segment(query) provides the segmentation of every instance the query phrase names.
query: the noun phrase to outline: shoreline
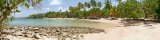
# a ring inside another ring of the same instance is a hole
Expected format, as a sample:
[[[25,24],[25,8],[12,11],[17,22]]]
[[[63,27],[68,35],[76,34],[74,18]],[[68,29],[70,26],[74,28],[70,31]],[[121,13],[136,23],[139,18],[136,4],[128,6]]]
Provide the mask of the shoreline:
[[[72,18],[43,18],[46,19],[53,20],[57,19],[61,19],[70,20],[81,20],[94,22],[105,23],[110,22],[108,21],[113,21],[120,22],[121,19],[114,20],[110,20],[107,18],[94,19],[84,19]]]
[[[59,40],[57,39],[61,40],[65,39],[66,40],[72,40],[70,39],[77,40],[77,39],[84,40],[91,40],[89,39],[96,40],[160,40],[160,38],[157,37],[160,37],[159,32],[160,34],[160,23],[155,23],[143,24],[143,22],[141,22],[134,24],[134,23],[132,24],[131,22],[131,26],[130,24],[126,22],[122,23],[123,21],[121,19],[115,20],[109,20],[102,18],[97,20],[87,19],[78,19],[81,20],[90,21],[95,22],[104,23],[108,26],[113,28],[109,28],[103,27],[105,28],[101,27],[103,28],[97,28],[81,27],[49,27],[51,28],[40,27],[38,28],[38,27],[27,27],[30,28],[32,30],[36,30],[40,28],[44,28],[41,30],[38,30],[38,32],[34,31],[30,31],[27,33],[26,31],[26,34],[30,34],[29,35],[33,34],[32,37],[29,38],[25,37],[21,37],[24,36],[28,36],[26,35],[20,35],[17,33],[15,34],[19,36],[6,35],[8,36],[4,37],[8,39],[23,40],[34,40],[32,39],[37,40]],[[71,18],[57,18],[59,19],[74,20],[79,20],[74,18],[69,19]],[[20,33],[20,30],[24,31],[25,27],[19,28],[17,27],[19,30]],[[52,32],[46,32],[49,30],[45,31],[43,30],[47,30],[46,29],[52,30],[54,33],[52,34]],[[72,35],[66,36],[68,34],[66,32],[70,32],[71,30],[71,33],[70,33],[68,33],[73,35],[71,36]],[[50,18],[52,19],[48,18],[51,20],[58,19],[56,18]],[[69,30],[67,31],[56,31],[58,30]],[[55,35],[53,36],[47,36],[48,34],[50,35]],[[65,35],[65,36],[57,36],[59,35]],[[46,36],[42,36],[40,35],[44,35],[47,34]],[[36,39],[36,38],[40,38],[41,39]],[[129,26],[125,26],[125,25],[129,25]],[[76,33],[77,31],[78,33],[77,35]],[[68,38],[65,38],[63,37],[67,37]],[[72,32],[73,30],[75,32]],[[72,34],[72,33],[74,33],[76,34]],[[39,33],[44,33],[42,34]],[[22,31],[21,33],[23,33]],[[72,29],[69,29],[70,28]],[[56,34],[57,33],[59,34]]]
[[[76,21],[77,20],[81,20],[89,22],[102,23],[101,27],[93,27],[93,28],[106,29],[111,29],[118,26],[124,26],[122,22],[121,24],[121,19],[114,20],[110,20],[107,18],[94,19],[84,19],[72,18],[44,18],[47,19],[52,20],[59,19],[72,20]]]
[[[76,39],[83,40],[91,40],[89,39],[98,40],[137,40],[135,39],[140,40],[159,40],[160,38],[157,37],[160,37],[159,32],[160,34],[160,23],[156,23],[154,24],[142,25],[134,26],[120,27],[116,27],[112,29],[100,29],[85,27],[48,27],[50,28],[44,27],[20,27],[22,28],[18,27],[14,27],[18,33],[14,32],[16,33],[12,33],[8,35],[5,37],[4,38],[16,40],[56,40],[60,39],[71,40],[71,39],[76,40]],[[67,36],[66,35],[68,34],[65,32],[69,32],[69,31],[72,32],[73,32],[73,34],[69,33],[69,35]],[[44,28],[46,30],[46,29],[50,29],[49,30],[45,31],[44,32]],[[77,32],[75,31],[79,32],[78,34],[74,34],[75,33]],[[47,32],[50,30],[51,30],[53,31],[51,32]],[[59,35],[64,35],[62,36],[56,37]],[[54,36],[48,36],[50,35],[56,35]],[[25,30],[28,28],[29,31]],[[28,36],[28,35],[32,35],[33,36]],[[63,30],[64,31],[61,31],[59,30]],[[26,35],[21,34],[23,33]],[[68,31],[66,31],[64,30],[68,30]],[[12,29],[14,28],[9,28]],[[54,32],[56,33],[51,33]],[[59,34],[54,34],[57,33]],[[67,37],[66,39],[65,37],[66,37]],[[30,38],[27,38],[28,37]],[[61,37],[63,38],[60,38]]]
[[[159,35],[160,31],[159,32],[160,28],[160,23],[149,22],[146,24],[145,24],[142,22],[133,22],[135,21],[131,22],[127,23],[127,22],[122,23],[123,21],[119,19],[117,20],[108,20],[101,18],[103,19],[96,20],[86,19],[82,19],[80,20],[85,20],[90,21],[104,23],[109,23],[106,25],[110,25],[115,27],[113,28],[108,29],[104,28],[104,29],[106,32],[107,33],[92,34],[85,34],[84,40],[91,40],[89,39],[98,40],[160,40],[160,33]]]

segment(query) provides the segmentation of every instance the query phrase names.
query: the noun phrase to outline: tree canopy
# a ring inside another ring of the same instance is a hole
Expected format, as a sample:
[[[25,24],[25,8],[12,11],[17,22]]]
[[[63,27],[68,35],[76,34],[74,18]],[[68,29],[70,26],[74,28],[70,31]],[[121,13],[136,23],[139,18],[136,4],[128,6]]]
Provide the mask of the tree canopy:
[[[40,3],[41,0],[0,0],[0,28],[2,28],[2,24],[3,26],[6,21],[7,23],[8,18],[11,14],[16,12],[20,12],[21,11],[17,8],[20,6],[23,6],[27,8],[29,8],[31,6],[36,7],[36,5]]]
[[[153,1],[149,0],[128,0],[124,1],[120,0],[117,0],[118,5],[114,6],[112,5],[111,0],[105,0],[105,3],[99,2],[94,0],[90,0],[90,2],[87,2],[83,3],[79,2],[76,7],[74,7],[70,6],[69,9],[69,10],[62,12],[48,12],[43,14],[46,14],[45,18],[46,17],[52,18],[61,17],[65,18],[63,17],[70,18],[104,18],[113,17],[120,18],[135,19],[157,19],[159,18],[160,20],[160,14],[158,13],[160,13],[159,9],[160,11],[160,7],[159,4],[160,6],[160,1],[158,0],[151,0]],[[101,6],[104,5],[104,7]]]

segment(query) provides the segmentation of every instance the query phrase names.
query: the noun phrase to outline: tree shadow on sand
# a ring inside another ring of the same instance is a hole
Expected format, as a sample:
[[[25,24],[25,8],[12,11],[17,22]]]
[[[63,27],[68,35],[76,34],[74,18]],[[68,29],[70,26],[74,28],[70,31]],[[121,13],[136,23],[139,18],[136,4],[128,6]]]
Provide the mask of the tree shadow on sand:
[[[121,22],[125,27],[128,26],[137,26],[141,24],[143,24],[147,25],[153,23],[160,23],[160,20],[150,20],[138,19],[123,19],[125,20],[121,20],[120,24]]]

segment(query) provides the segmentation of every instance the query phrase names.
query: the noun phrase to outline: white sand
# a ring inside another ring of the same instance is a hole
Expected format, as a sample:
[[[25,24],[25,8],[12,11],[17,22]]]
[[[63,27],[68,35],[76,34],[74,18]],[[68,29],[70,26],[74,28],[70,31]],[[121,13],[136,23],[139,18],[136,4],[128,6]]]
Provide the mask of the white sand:
[[[89,34],[85,34],[83,39],[80,40],[160,40],[159,36],[160,38],[160,24],[159,23],[153,24],[149,24],[153,26],[146,26],[143,24],[138,25],[140,26],[132,26],[124,27],[124,26],[121,22],[120,24],[121,20],[120,19],[116,20],[107,20],[102,18],[98,20],[85,19],[85,20],[90,21],[104,23],[108,23],[106,25],[111,27],[115,27],[113,28],[109,28],[111,29],[105,28],[101,28],[106,30],[106,33],[101,33]],[[117,26],[121,26],[122,27],[117,27]]]
[[[106,29],[106,31],[107,33],[92,34],[86,34],[85,38],[82,40],[160,40],[159,36],[160,38],[160,33],[159,35],[160,31],[160,24],[150,24],[154,26],[150,26],[148,27],[143,25],[137,26],[123,27],[117,27],[115,28],[110,30]]]

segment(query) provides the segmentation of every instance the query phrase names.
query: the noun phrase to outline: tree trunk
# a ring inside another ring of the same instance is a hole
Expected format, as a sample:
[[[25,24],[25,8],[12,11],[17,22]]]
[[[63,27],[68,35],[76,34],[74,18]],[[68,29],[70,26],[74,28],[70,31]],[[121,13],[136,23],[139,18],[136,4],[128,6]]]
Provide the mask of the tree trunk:
[[[0,28],[3,26],[3,24],[2,26],[4,19],[7,17],[3,15],[1,16],[0,17]]]
[[[1,17],[0,15],[0,35],[1,37],[1,33],[3,30],[3,22],[6,17],[7,16],[2,15]]]
[[[144,19],[146,19],[148,17],[146,12],[145,15]]]
[[[145,15],[144,19],[148,18],[147,17],[146,8],[145,6],[143,9],[144,17]]]

